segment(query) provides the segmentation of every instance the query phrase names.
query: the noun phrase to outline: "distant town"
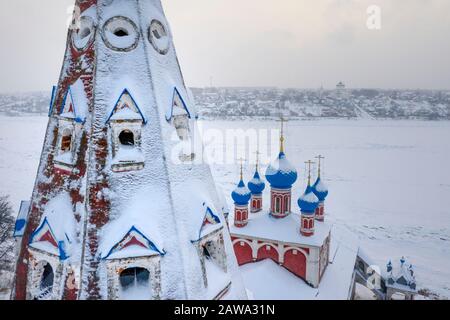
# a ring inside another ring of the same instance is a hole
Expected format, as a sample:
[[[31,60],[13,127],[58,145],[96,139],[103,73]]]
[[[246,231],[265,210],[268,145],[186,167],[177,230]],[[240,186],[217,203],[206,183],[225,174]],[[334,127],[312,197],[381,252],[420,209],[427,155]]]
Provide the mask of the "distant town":
[[[355,119],[359,118],[380,119],[409,119],[432,120],[450,120],[450,91],[428,90],[347,89],[344,83],[339,82],[334,89],[290,89],[268,88],[231,88],[223,87],[191,88],[198,113],[200,119],[236,119],[249,117],[261,119],[279,117],[281,109],[284,114],[292,119],[315,118],[344,118]],[[12,94],[0,94],[0,114],[12,116],[19,116],[29,114],[47,114],[51,96],[50,92],[36,92],[32,93]]]

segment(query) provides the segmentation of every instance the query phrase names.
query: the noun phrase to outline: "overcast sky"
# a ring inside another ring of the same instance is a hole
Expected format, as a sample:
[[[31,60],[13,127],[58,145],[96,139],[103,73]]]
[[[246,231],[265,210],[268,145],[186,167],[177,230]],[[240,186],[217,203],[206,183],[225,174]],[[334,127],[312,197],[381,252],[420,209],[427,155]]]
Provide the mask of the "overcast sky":
[[[209,86],[211,79],[214,86],[269,86],[305,88],[332,87],[341,79],[350,87],[404,88],[450,88],[450,0],[193,0],[162,0],[174,35],[175,44],[186,81],[189,86]],[[47,90],[57,82],[66,43],[66,21],[69,16],[66,10],[75,0],[1,0],[0,21],[0,92]],[[381,30],[368,30],[366,23],[368,18],[367,7],[375,4],[381,8]]]

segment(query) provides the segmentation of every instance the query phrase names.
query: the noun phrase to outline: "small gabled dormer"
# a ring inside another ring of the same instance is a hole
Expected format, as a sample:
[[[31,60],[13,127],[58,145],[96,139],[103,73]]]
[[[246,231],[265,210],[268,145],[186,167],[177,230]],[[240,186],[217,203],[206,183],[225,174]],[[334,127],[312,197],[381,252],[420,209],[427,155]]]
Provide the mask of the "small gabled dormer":
[[[132,96],[126,88],[120,96],[107,120],[107,125],[109,123],[112,155],[112,170],[115,172],[120,172],[140,170],[144,168],[144,159],[141,146],[141,136],[142,126],[146,124],[146,119]]]
[[[204,213],[202,223],[199,229],[198,240],[192,241],[196,246],[200,260],[203,273],[204,286],[208,289],[210,281],[214,282],[215,281],[223,282],[223,289],[228,285],[227,266],[224,241],[223,228],[224,227],[218,215],[204,202],[203,207]]]
[[[54,164],[56,168],[67,171],[71,171],[75,164],[76,160],[76,133],[77,131],[84,121],[77,107],[74,97],[73,90],[78,91],[77,83],[68,88],[61,105],[58,110],[57,116],[58,122],[58,132],[57,143],[55,147]],[[80,86],[81,94],[84,95],[84,90]],[[81,104],[81,101],[76,101]]]
[[[180,160],[184,162],[194,160],[195,156],[193,150],[193,146],[191,136],[191,129],[190,125],[191,113],[177,88],[175,88],[173,95],[172,104],[168,111],[166,115],[166,120],[173,125],[176,131],[179,141],[183,143],[183,147],[179,155]]]

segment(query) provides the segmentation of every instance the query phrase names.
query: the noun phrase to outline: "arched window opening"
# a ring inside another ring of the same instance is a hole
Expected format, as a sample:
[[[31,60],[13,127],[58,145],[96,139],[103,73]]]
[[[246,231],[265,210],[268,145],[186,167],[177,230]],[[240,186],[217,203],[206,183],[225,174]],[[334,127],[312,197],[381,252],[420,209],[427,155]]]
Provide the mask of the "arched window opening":
[[[121,299],[140,300],[148,300],[152,298],[150,283],[150,274],[148,270],[144,268],[135,267],[137,268],[128,268],[121,272],[119,277],[121,289]]]
[[[44,267],[41,279],[40,288],[41,292],[48,292],[52,290],[54,279],[54,274],[53,269],[49,263],[47,263]]]
[[[189,123],[189,119],[187,114],[180,114],[182,115],[178,115],[174,116],[174,118],[173,122],[179,138],[181,141],[185,141],[189,139],[190,133]]]
[[[280,198],[277,197],[275,203],[276,201],[276,213],[279,213],[280,211]]]
[[[63,153],[71,151],[72,137],[72,136],[71,132],[65,132],[63,136],[62,135],[61,146],[61,150]]]
[[[289,197],[286,196],[284,199],[284,209],[285,213],[288,213],[290,211],[289,208]]]
[[[131,131],[127,130],[123,130],[119,135],[119,140],[121,144],[121,145],[128,146],[134,146],[135,144],[134,134]]]

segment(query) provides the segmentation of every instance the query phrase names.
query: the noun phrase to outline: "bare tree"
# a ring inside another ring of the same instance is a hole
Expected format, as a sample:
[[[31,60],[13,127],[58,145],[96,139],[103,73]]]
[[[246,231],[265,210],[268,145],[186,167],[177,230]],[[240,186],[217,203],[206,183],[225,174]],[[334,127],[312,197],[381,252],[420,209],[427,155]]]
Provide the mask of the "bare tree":
[[[0,199],[0,270],[8,270],[12,267],[13,253],[13,240],[12,236],[14,227],[14,222],[13,211],[11,206],[6,196],[2,196]]]

